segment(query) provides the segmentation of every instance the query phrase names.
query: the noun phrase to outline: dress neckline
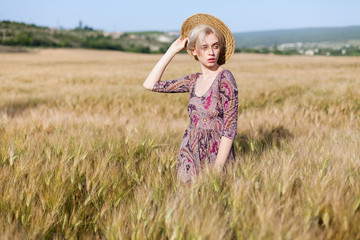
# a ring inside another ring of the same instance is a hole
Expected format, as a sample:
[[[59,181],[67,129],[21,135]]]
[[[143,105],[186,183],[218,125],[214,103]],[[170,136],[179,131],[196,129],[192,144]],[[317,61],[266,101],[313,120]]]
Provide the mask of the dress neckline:
[[[223,70],[218,73],[210,86],[205,93],[200,96],[197,95],[195,91],[196,86],[197,82],[198,79],[201,74],[202,76],[202,73],[198,73],[197,76],[193,89],[194,96],[198,98],[202,98],[203,97],[207,94],[214,84],[214,83],[217,79],[225,70],[224,68]]]

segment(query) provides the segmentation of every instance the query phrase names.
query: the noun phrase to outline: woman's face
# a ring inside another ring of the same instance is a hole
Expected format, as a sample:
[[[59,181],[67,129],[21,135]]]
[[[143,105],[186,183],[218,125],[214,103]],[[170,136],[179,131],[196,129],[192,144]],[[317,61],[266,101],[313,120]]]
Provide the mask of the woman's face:
[[[194,51],[193,49],[193,55],[196,55],[198,59],[201,64],[208,68],[212,68],[216,66],[218,66],[218,61],[220,54],[220,47],[219,40],[215,34],[211,33],[206,36],[205,37],[203,42],[199,45],[197,43]],[[200,46],[200,49],[198,49],[199,47]]]

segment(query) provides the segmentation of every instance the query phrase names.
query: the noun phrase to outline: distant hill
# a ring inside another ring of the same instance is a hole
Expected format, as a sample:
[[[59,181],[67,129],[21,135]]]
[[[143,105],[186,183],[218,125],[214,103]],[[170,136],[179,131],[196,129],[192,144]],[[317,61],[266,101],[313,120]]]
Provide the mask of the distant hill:
[[[132,52],[151,53],[164,53],[170,45],[180,34],[179,32],[162,32],[158,31],[136,32],[115,32],[109,33],[86,26],[82,26],[72,29],[58,29],[17,22],[5,21],[0,21],[0,45],[4,46],[0,50],[1,51],[21,51],[20,47],[56,47],[106,49]],[[306,28],[299,29],[281,30],[235,33],[233,34],[235,39],[237,52],[271,53],[280,54],[298,54],[339,55],[360,56],[360,26],[351,26],[348,27]]]
[[[175,38],[174,34],[154,31],[150,32],[136,32],[132,33],[118,32],[109,33],[101,30],[96,30],[87,26],[82,27],[82,26],[72,29],[58,29],[38,26],[31,24],[7,21],[0,21],[0,45],[22,47],[56,47],[79,48],[85,48],[104,49],[148,53],[156,53],[165,52]]]
[[[253,32],[233,33],[237,48],[250,48],[259,46],[270,47],[276,44],[291,43],[301,42],[304,43],[327,42],[346,42],[352,40],[360,40],[360,26],[352,26],[348,27],[337,27],[315,28],[309,28],[295,29],[283,30],[261,31]]]

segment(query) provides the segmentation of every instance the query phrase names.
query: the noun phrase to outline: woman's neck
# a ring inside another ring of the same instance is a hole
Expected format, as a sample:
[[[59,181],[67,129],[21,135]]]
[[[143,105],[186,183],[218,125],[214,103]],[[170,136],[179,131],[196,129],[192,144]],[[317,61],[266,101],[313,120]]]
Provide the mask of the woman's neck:
[[[206,78],[209,76],[211,76],[223,70],[223,68],[219,65],[215,66],[212,68],[208,68],[205,66],[201,65],[203,77]]]

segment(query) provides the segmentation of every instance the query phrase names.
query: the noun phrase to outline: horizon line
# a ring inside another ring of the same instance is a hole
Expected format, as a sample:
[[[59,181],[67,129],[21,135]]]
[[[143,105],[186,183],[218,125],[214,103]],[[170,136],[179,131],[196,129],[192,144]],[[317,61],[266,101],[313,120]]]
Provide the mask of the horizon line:
[[[360,24],[353,24],[355,25],[334,26],[318,26],[306,27],[284,28],[277,28],[265,30],[258,30],[236,31],[230,31],[234,34],[241,33],[250,33],[261,32],[282,31],[288,31],[295,30],[308,29],[329,28],[343,28],[356,27],[360,27]],[[151,32],[180,32],[180,30],[127,30],[118,30],[112,31],[101,29],[97,29],[91,26],[85,24],[83,27],[89,27],[96,31],[101,31],[109,33],[119,32],[128,33],[132,33]],[[77,28],[77,27],[70,28],[62,27],[64,26],[55,27],[43,25],[39,25],[35,23],[31,23],[20,21],[15,21],[6,19],[2,19],[1,22],[6,21],[25,24],[30,25],[34,25],[37,27],[45,27],[50,29],[54,29],[71,30]]]

